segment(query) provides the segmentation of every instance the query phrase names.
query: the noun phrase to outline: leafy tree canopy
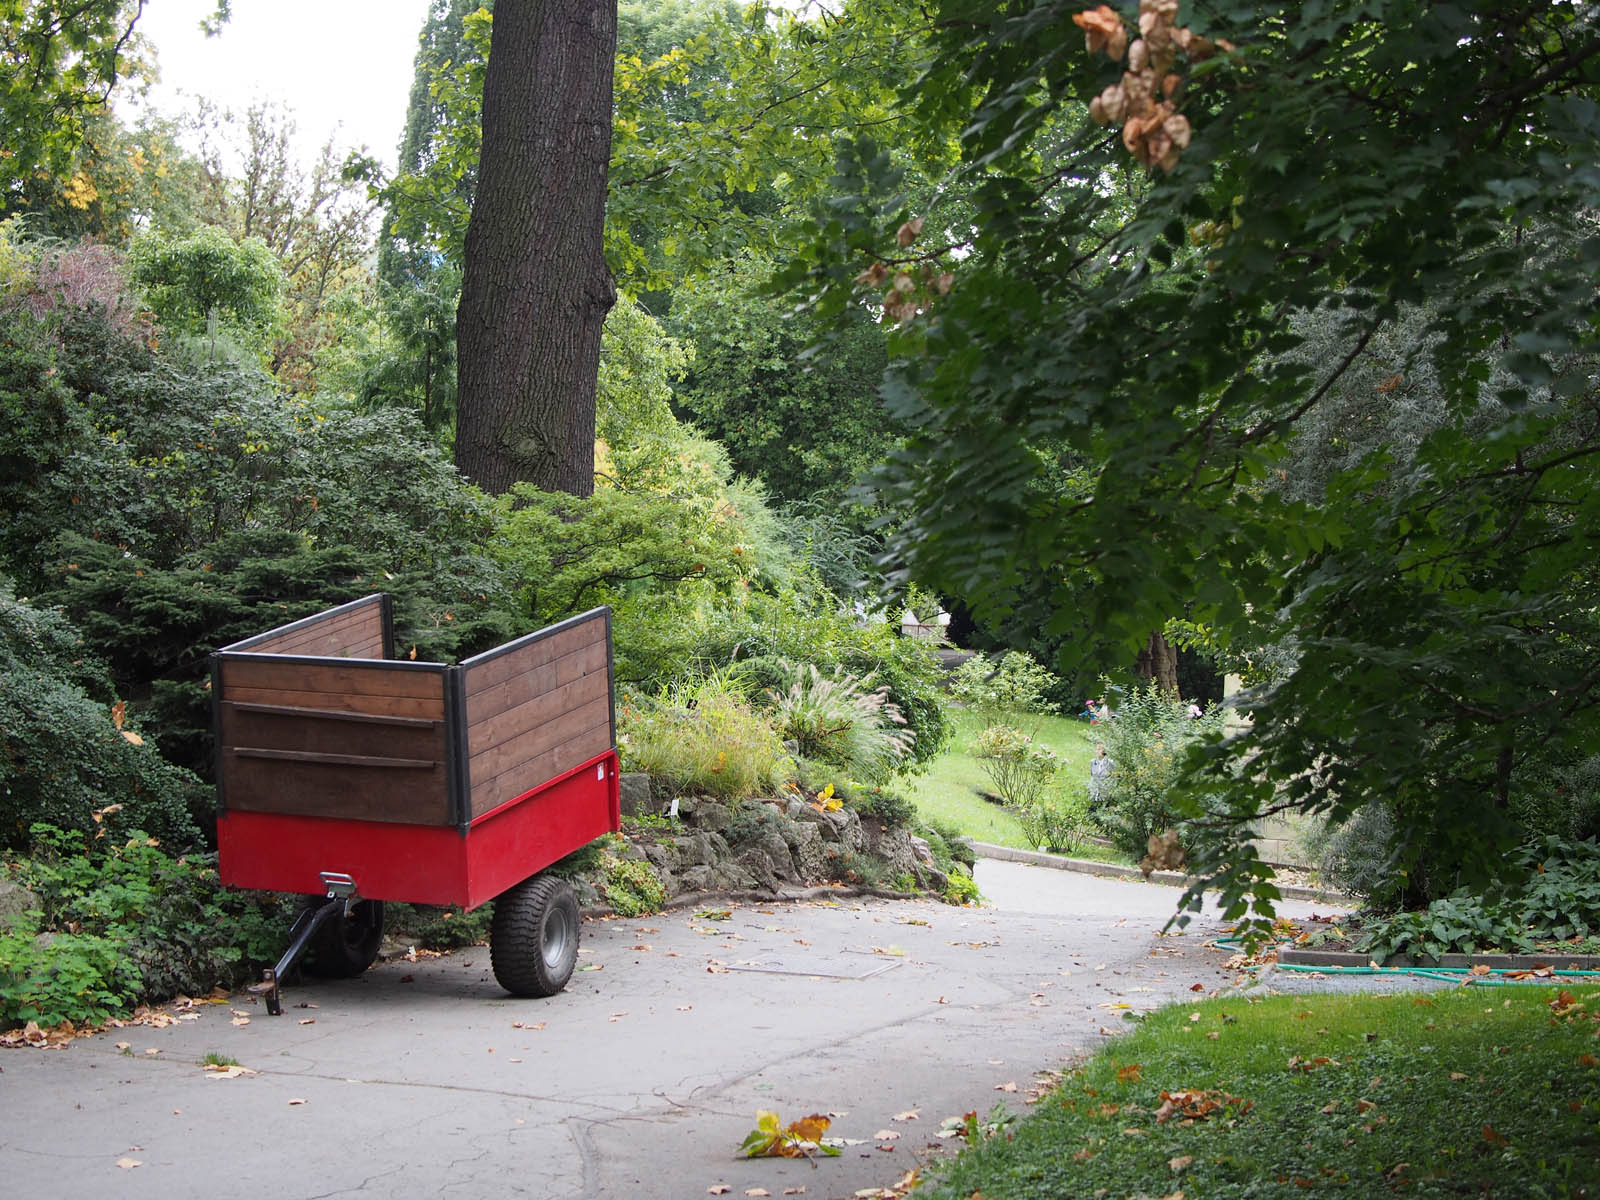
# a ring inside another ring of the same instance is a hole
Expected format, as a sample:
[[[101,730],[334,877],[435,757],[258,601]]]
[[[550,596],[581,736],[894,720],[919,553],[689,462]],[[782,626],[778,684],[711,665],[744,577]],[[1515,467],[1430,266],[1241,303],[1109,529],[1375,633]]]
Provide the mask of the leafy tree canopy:
[[[86,119],[104,108],[110,92],[119,80],[143,69],[136,55],[133,27],[143,7],[143,0],[6,0],[0,7],[0,147],[0,213],[10,213],[37,172],[63,174],[84,134]]]
[[[1494,874],[1524,786],[1543,756],[1567,754],[1600,735],[1594,463],[1600,442],[1595,276],[1600,246],[1592,205],[1600,182],[1600,11],[1594,4],[1251,3],[1148,0],[1124,7],[944,0],[933,5],[939,57],[915,87],[915,117],[928,137],[959,137],[963,161],[947,192],[969,197],[974,217],[960,222],[938,204],[912,214],[888,154],[858,141],[840,155],[841,198],[819,212],[817,244],[790,275],[827,312],[867,301],[901,322],[883,398],[913,435],[878,479],[878,495],[903,517],[895,549],[919,579],[998,611],[1026,578],[1051,581],[1035,615],[1050,630],[1081,621],[1130,653],[1171,615],[1188,613],[1226,649],[1268,641],[1290,665],[1247,699],[1255,724],[1190,762],[1191,812],[1210,833],[1197,864],[1238,913],[1275,895],[1248,839],[1251,819],[1279,808],[1343,817],[1380,802],[1400,816],[1390,885],[1402,893],[1423,867],[1444,889]],[[1427,387],[1430,418],[1408,445],[1381,427],[1351,456],[1324,456],[1315,490],[1282,486],[1320,415],[1364,404],[1388,421],[1401,387]],[[1063,448],[1082,460],[1081,489],[1043,487]],[[1135,161],[1148,175],[1136,191],[1114,186]],[[1097,651],[1088,641],[1063,647],[1063,667]],[[1393,369],[1374,381],[1369,366],[1381,347]]]

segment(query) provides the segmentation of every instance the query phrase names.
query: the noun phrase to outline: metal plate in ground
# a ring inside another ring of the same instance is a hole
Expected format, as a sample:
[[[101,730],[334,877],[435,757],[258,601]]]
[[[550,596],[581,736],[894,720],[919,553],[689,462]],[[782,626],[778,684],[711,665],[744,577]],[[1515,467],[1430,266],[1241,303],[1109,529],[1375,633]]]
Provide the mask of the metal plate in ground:
[[[746,963],[728,965],[728,970],[863,981],[880,975],[901,965],[900,961],[884,961],[881,957],[856,954],[784,957],[776,956]]]

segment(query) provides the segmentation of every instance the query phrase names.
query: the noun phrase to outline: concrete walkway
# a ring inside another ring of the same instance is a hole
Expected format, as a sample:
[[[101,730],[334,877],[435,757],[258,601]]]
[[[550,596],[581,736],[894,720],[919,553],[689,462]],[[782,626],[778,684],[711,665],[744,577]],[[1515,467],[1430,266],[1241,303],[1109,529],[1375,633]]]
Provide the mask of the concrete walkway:
[[[1177,895],[1174,889],[981,860],[977,879],[993,904],[980,910],[898,900],[734,906],[727,921],[689,911],[585,924],[581,967],[565,994],[543,1001],[510,999],[492,982],[486,947],[420,961],[384,963],[356,980],[287,989],[285,1015],[274,1019],[246,997],[204,1006],[163,1028],[133,1027],[78,1041],[65,1050],[0,1052],[0,1178],[15,1197],[173,1199],[243,1192],[287,1200],[334,1197],[700,1198],[718,1184],[738,1198],[754,1187],[821,1200],[891,1183],[930,1154],[941,1119],[1001,1103],[1022,1110],[1034,1073],[1093,1050],[1126,1027],[1117,1004],[1145,1010],[1229,985],[1224,953],[1202,946],[1215,925],[1158,937]],[[836,1113],[830,1133],[849,1140],[841,1157],[817,1162],[734,1158],[759,1109],[776,1110],[785,1122],[816,1112]],[[207,1052],[231,1058],[254,1073],[228,1078],[200,1069]]]

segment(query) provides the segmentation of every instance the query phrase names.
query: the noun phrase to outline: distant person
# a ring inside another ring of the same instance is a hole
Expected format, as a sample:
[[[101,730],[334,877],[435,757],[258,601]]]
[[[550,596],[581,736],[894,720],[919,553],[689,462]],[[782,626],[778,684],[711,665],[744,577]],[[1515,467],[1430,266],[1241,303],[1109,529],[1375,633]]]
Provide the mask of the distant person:
[[[1109,758],[1107,747],[1103,742],[1097,745],[1089,768],[1090,778],[1088,796],[1091,804],[1099,803],[1109,785],[1109,778],[1115,762]]]

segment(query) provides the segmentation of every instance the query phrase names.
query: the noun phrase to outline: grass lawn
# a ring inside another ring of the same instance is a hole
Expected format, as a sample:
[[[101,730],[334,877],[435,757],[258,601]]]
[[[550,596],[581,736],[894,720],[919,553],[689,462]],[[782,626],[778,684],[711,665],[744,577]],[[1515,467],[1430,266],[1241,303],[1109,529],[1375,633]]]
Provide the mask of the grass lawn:
[[[975,714],[959,709],[952,711],[955,733],[949,749],[930,765],[928,772],[911,780],[905,790],[924,817],[947,821],[977,840],[1020,849],[1032,849],[1015,818],[1003,808],[980,797],[977,790],[994,791],[978,760],[967,754],[967,748],[982,728]],[[1057,716],[1028,719],[1038,722],[1037,740],[1057,754],[1063,762],[1058,786],[1083,788],[1087,785],[1089,761],[1095,744],[1092,727],[1083,721]],[[1091,857],[1105,857],[1113,852],[1097,848]]]
[[[1474,987],[1423,995],[1238,997],[1165,1008],[1066,1075],[1026,1116],[968,1149],[914,1193],[921,1200],[1044,1200],[1182,1196],[1187,1200],[1305,1196],[1600,1197],[1600,985],[1573,982],[1563,986]]]

